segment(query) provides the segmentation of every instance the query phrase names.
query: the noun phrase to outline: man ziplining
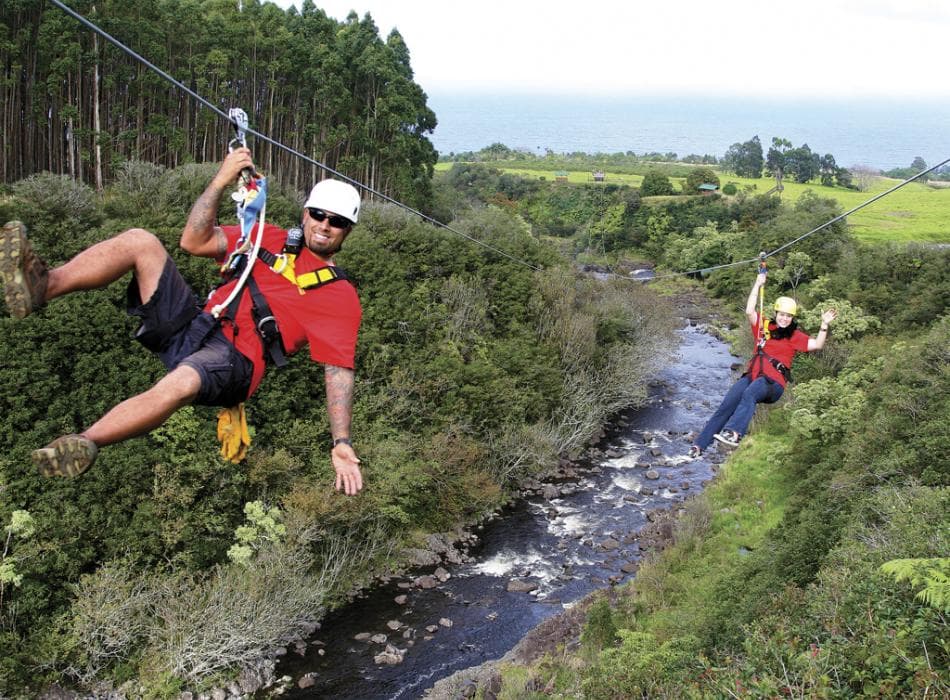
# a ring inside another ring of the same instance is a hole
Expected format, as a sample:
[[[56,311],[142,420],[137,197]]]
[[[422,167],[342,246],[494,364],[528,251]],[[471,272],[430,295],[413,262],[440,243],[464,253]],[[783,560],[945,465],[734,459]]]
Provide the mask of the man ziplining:
[[[774,403],[780,399],[791,376],[791,365],[797,352],[810,352],[823,349],[827,339],[830,323],[838,316],[835,308],[823,311],[818,336],[813,338],[797,328],[798,305],[791,297],[778,297],[774,305],[775,319],[765,319],[761,302],[767,275],[763,262],[748,298],[745,311],[756,343],[756,351],[747,370],[730,389],[691,447],[689,456],[698,458],[714,439],[730,447],[736,447],[747,429],[758,403]],[[757,297],[761,307],[756,311]]]
[[[335,488],[353,496],[362,489],[360,462],[350,441],[356,340],[362,312],[356,290],[332,260],[357,221],[361,197],[353,186],[338,180],[324,180],[314,185],[303,208],[301,228],[288,231],[273,225],[260,225],[261,251],[256,258],[246,254],[241,226],[216,226],[220,196],[245,172],[255,172],[250,150],[242,146],[229,153],[203,194],[194,204],[181,235],[180,246],[191,255],[212,258],[223,264],[224,283],[214,290],[203,308],[156,235],[136,227],[85,249],[63,265],[50,269],[33,251],[22,222],[9,221],[0,232],[0,272],[10,313],[21,320],[55,298],[77,291],[101,288],[132,272],[128,290],[128,312],[142,320],[135,337],[162,360],[169,372],[146,391],[121,402],[81,433],[61,436],[31,456],[43,476],[80,476],[95,462],[99,448],[147,433],[163,424],[177,409],[190,404],[224,406],[218,432],[231,419],[226,432],[246,433],[242,403],[259,387],[268,357],[280,366],[286,353],[294,353],[309,343],[311,359],[324,364],[326,398],[332,436],[331,459],[336,475]],[[252,265],[246,284],[229,303],[245,265]]]

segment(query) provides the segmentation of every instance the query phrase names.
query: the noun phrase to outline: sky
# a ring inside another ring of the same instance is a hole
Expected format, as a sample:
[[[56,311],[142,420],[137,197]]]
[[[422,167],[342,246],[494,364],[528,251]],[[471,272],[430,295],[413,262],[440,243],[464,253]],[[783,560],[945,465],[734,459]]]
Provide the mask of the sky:
[[[943,100],[950,98],[950,81],[945,79],[944,46],[950,33],[950,1],[941,0],[605,0],[562,2],[519,0],[314,0],[328,15],[342,21],[351,11],[372,16],[383,38],[395,27],[408,45],[416,82],[428,93],[506,93],[608,95],[703,95],[835,99],[869,98]],[[279,6],[299,5],[299,0],[276,0]]]

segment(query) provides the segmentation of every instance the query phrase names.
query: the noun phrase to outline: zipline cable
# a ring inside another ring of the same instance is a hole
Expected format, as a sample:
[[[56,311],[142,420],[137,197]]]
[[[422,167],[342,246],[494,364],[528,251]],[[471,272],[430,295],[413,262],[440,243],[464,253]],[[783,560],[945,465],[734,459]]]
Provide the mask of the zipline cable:
[[[268,143],[320,168],[324,171],[408,212],[436,226],[468,240],[473,243],[496,253],[518,264],[539,272],[541,268],[437,220],[379,191],[341,173],[327,165],[305,155],[247,126],[247,132]],[[48,0],[53,4],[142,64],[162,77],[229,122],[233,121],[228,114],[112,36],[83,16],[70,8],[59,0]]]
[[[814,228],[806,233],[784,244],[770,252],[765,253],[765,259],[780,252],[856,212],[929,173],[936,170],[950,162],[950,157],[941,162],[912,176],[845,212]],[[755,258],[682,272],[670,273],[638,281],[649,281],[699,273],[705,273],[720,269],[744,265],[762,260],[761,257]]]

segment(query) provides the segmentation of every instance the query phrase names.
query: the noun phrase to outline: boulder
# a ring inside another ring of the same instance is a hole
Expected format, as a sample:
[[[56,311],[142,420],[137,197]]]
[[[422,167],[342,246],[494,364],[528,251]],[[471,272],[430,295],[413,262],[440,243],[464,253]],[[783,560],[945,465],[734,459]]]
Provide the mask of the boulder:
[[[374,662],[378,665],[396,665],[402,663],[405,654],[405,650],[401,650],[391,645],[387,645],[386,650],[374,656]]]
[[[316,684],[316,678],[318,674],[315,672],[310,672],[301,677],[298,681],[297,684],[300,689],[304,689],[312,687]]]
[[[507,585],[507,590],[510,592],[531,592],[535,590],[539,587],[537,582],[528,581],[520,579],[511,579]]]

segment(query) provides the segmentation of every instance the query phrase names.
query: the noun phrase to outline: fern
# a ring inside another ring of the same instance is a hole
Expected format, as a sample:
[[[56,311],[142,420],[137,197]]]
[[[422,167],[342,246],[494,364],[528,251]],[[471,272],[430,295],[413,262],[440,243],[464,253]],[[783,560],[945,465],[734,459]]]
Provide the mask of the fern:
[[[916,598],[928,605],[946,613],[950,613],[950,558],[911,558],[909,559],[897,559],[886,562],[880,567],[881,571],[892,576],[898,581],[908,580],[913,587],[923,586],[922,590],[917,593]]]

